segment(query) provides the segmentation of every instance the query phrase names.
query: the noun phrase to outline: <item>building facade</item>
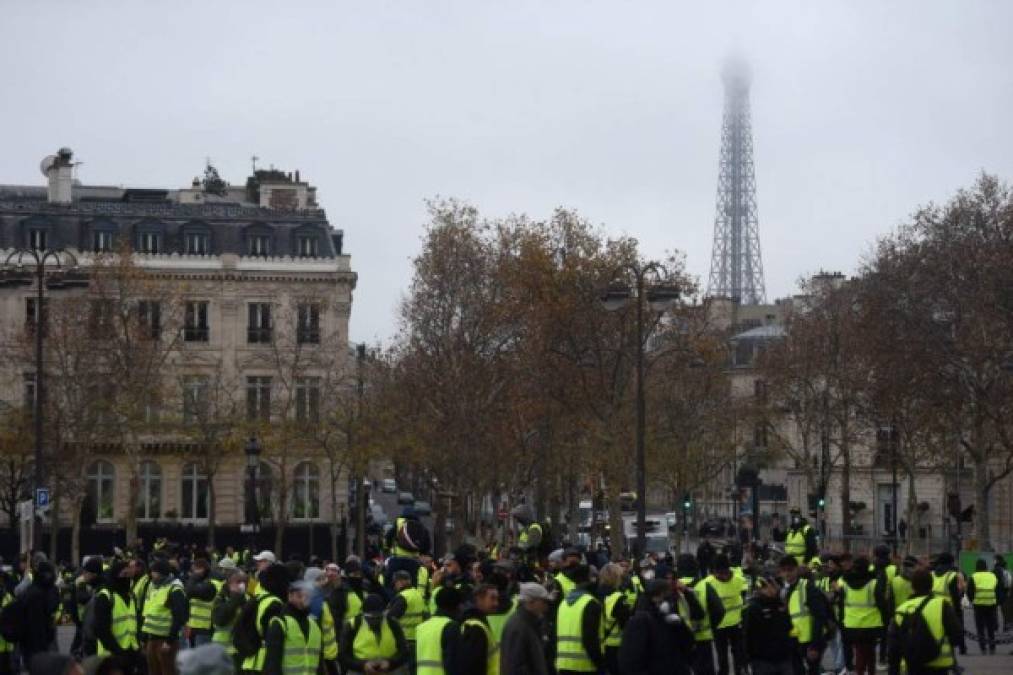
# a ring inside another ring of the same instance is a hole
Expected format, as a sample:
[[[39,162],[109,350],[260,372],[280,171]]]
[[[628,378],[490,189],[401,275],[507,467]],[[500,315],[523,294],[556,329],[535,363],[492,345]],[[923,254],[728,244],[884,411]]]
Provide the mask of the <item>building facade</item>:
[[[226,185],[209,166],[204,178],[183,189],[140,189],[84,185],[75,180],[72,152],[63,149],[42,161],[46,185],[0,185],[0,263],[5,262],[5,283],[0,286],[0,326],[5,346],[0,368],[0,412],[31,411],[35,394],[35,364],[30,351],[17,346],[31,340],[40,315],[31,253],[59,251],[64,265],[76,264],[78,275],[87,280],[99,269],[109,270],[128,256],[133,267],[143,272],[146,296],[126,299],[164,353],[158,400],[142,410],[151,427],[134,431],[135,449],[129,452],[115,438],[101,439],[101,429],[93,426],[85,459],[69,473],[79,472],[83,488],[75,499],[70,489],[57,507],[60,527],[68,527],[80,518],[85,527],[112,530],[122,527],[132,509],[141,527],[162,524],[200,532],[212,521],[223,528],[239,526],[247,517],[247,461],[241,437],[261,433],[257,491],[263,521],[284,520],[291,526],[331,523],[344,517],[348,480],[322,443],[313,443],[311,429],[326,417],[329,395],[345,385],[345,368],[350,365],[348,327],[356,276],[343,245],[343,232],[333,227],[316,201],[316,189],[295,175],[270,169],[255,171],[240,188]],[[42,308],[69,297],[92,305],[92,314],[111,302],[93,282],[66,289],[47,280]],[[60,464],[61,447],[45,446],[47,464]],[[47,384],[60,366],[45,369]],[[46,273],[57,271],[50,257]]]

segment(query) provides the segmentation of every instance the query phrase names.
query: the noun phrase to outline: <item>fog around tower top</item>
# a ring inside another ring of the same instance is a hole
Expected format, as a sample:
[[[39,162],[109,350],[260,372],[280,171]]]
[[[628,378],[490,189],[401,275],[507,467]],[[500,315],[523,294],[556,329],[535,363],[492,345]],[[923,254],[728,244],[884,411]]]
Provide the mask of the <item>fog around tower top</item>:
[[[74,148],[80,180],[94,184],[186,187],[210,156],[226,181],[242,185],[254,154],[264,166],[300,168],[335,226],[345,229],[345,244],[359,277],[351,324],[352,340],[384,339],[394,331],[396,305],[408,281],[428,198],[438,195],[468,200],[490,217],[522,212],[543,219],[557,206],[572,207],[616,233],[636,234],[648,256],[682,249],[690,271],[706,281],[710,262],[724,92],[722,72],[728,53],[737,49],[748,63],[759,225],[769,299],[791,294],[799,277],[820,269],[852,272],[873,241],[927,201],[943,201],[983,170],[1013,179],[1013,133],[1010,129],[1013,3],[983,0],[680,2],[650,0],[634,3],[579,0],[372,2],[225,0],[218,1],[51,3],[16,0],[6,3],[0,29],[0,57],[6,64],[8,104],[0,107],[0,183],[39,184],[38,160],[62,145]]]

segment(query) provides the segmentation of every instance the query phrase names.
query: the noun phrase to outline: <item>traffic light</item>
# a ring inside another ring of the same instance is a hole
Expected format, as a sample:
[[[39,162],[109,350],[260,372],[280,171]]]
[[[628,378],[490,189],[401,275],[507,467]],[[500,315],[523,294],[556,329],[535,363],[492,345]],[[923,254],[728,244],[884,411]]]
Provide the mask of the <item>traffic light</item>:
[[[684,493],[683,500],[683,510],[688,512],[691,508],[692,504],[691,497],[689,493]]]
[[[824,510],[826,505],[825,495],[821,494],[820,494],[817,501],[817,505],[820,510]]]

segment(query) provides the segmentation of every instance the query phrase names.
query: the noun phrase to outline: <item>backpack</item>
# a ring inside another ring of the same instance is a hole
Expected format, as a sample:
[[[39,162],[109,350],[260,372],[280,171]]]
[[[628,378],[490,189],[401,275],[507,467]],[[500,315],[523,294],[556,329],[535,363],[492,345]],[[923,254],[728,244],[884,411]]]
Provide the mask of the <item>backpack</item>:
[[[403,520],[395,536],[400,547],[413,552],[426,553],[430,550],[431,546],[430,534],[427,528],[418,520],[408,518]]]
[[[264,596],[254,601],[245,603],[242,608],[234,626],[233,635],[233,643],[238,655],[242,660],[256,655],[263,645],[263,637],[260,633],[257,623],[257,617],[261,602],[267,601],[271,596]]]
[[[21,597],[16,597],[0,611],[0,635],[5,641],[13,643],[21,640],[23,636],[23,628],[25,624],[26,608],[24,601]]]
[[[924,608],[933,597],[929,594],[918,606],[915,611],[907,614],[902,621],[898,631],[899,644],[901,645],[901,656],[907,664],[908,670],[916,669],[924,666],[939,656],[941,649],[940,642],[934,638],[923,614]]]

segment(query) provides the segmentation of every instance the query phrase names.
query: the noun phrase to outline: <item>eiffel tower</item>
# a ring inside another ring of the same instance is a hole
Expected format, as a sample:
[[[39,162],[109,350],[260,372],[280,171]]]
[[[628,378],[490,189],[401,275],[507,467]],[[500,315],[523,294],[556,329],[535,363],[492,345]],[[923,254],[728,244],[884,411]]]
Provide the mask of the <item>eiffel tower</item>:
[[[757,219],[756,189],[750,116],[749,92],[751,76],[747,65],[739,59],[728,59],[722,72],[725,93],[712,257],[708,288],[708,296],[733,298],[743,305],[766,304],[766,297]]]

